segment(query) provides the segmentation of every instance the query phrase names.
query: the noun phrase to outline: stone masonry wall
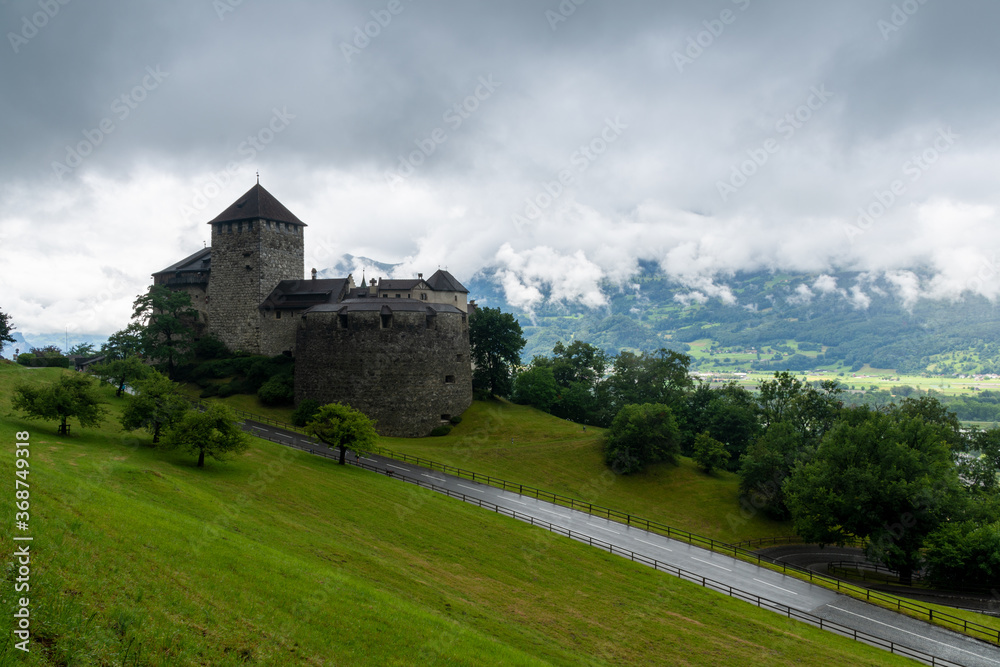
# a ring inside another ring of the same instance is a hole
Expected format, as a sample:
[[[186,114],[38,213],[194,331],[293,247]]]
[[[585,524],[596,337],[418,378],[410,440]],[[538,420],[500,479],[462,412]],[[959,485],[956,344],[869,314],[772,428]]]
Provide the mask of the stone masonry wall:
[[[303,228],[293,225],[256,220],[250,221],[212,224],[212,264],[208,291],[209,329],[232,351],[261,352],[261,312],[258,307],[281,279],[302,279],[304,270]]]
[[[358,409],[377,422],[376,428],[381,435],[404,437],[424,437],[444,419],[463,413],[472,404],[472,384],[468,327],[461,314],[437,314],[428,329],[428,318],[424,312],[397,312],[392,315],[391,328],[383,328],[379,312],[352,312],[347,315],[347,328],[336,313],[314,313],[303,318],[298,329],[295,384],[296,404],[309,397],[322,403],[340,402]]]
[[[297,331],[301,317],[301,312],[289,310],[280,311],[270,310],[261,310],[260,347],[260,353],[269,356],[277,356],[287,351],[294,354],[295,348]],[[282,317],[276,316],[279,311]]]

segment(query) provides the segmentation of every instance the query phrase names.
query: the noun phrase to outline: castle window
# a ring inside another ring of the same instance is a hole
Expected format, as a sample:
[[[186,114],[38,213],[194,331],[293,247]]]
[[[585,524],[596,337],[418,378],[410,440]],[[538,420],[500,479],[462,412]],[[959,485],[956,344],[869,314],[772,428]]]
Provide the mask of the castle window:
[[[445,383],[448,384],[454,384],[455,382],[455,376],[453,375],[446,375],[445,379]]]
[[[395,298],[400,298],[401,296],[401,294],[397,293],[396,295],[395,293]]]
[[[426,327],[429,331],[430,330],[434,329],[434,319],[433,315],[427,315],[426,318]]]
[[[276,319],[281,319],[282,315],[281,311],[279,310],[277,310],[275,311]]]
[[[441,417],[441,421],[443,422],[450,421],[452,415],[448,414],[442,414]]]
[[[463,361],[463,355],[461,354],[457,354],[456,357],[456,361],[460,362]]]
[[[382,314],[381,317],[381,327],[384,329],[388,329],[392,328],[392,314]]]
[[[231,223],[227,223],[227,229],[226,233],[228,234],[232,234],[233,232],[233,224]]]
[[[348,317],[345,313],[338,316],[340,328],[344,329],[348,329]]]
[[[249,232],[253,232],[253,221],[251,221],[247,223],[247,231]]]
[[[421,300],[425,301],[427,300],[427,296],[426,293],[422,293],[420,294]]]

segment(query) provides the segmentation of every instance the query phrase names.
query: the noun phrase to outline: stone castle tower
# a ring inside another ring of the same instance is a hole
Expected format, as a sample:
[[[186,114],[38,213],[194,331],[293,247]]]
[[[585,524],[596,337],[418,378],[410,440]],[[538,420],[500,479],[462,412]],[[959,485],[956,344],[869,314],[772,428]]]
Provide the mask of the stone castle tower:
[[[260,305],[282,280],[302,280],[304,276],[304,224],[258,183],[210,223],[211,227],[211,268],[207,292],[208,308],[211,313],[210,329],[230,350],[261,354],[261,318]]]
[[[214,335],[231,351],[273,356],[285,354],[295,358],[295,403],[309,398],[323,403],[340,402],[356,408],[376,420],[379,434],[406,437],[422,436],[467,409],[473,400],[468,317],[477,307],[467,299],[469,291],[446,270],[439,270],[427,278],[371,280],[369,284],[356,285],[353,277],[318,279],[314,269],[310,279],[304,279],[304,224],[258,183],[210,222],[212,245],[153,275],[154,284],[189,293],[197,315],[197,333]]]

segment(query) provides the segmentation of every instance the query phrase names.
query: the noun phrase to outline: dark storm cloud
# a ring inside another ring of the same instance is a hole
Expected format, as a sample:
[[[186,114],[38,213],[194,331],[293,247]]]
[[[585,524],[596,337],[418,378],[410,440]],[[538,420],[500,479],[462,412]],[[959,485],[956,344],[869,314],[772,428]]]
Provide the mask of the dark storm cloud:
[[[81,230],[95,237],[82,248],[89,264],[111,264],[95,219],[114,229],[156,228],[133,238],[135,256],[155,256],[122,269],[128,289],[140,289],[151,271],[202,244],[202,224],[244,190],[258,168],[278,196],[312,218],[317,264],[336,252],[367,252],[414,267],[445,262],[466,275],[489,261],[507,267],[509,293],[533,295],[545,284],[593,306],[600,276],[624,279],[641,255],[711,291],[712,277],[737,269],[790,267],[822,270],[838,263],[873,270],[929,267],[944,277],[925,292],[953,296],[968,280],[960,267],[978,264],[995,246],[997,132],[997,46],[992,34],[1000,13],[994,2],[932,0],[816,2],[749,0],[614,2],[591,0],[298,2],[222,0],[174,3],[19,0],[0,4],[3,151],[0,155],[0,241],[42,254],[36,231]],[[906,185],[881,215],[859,220],[897,180]],[[24,304],[57,303],[53,286],[31,285]],[[956,137],[946,150],[930,154],[940,132]],[[957,225],[979,239],[973,245],[948,233]],[[908,174],[906,165],[926,154],[936,158]],[[619,128],[610,144],[600,138],[609,123]]]

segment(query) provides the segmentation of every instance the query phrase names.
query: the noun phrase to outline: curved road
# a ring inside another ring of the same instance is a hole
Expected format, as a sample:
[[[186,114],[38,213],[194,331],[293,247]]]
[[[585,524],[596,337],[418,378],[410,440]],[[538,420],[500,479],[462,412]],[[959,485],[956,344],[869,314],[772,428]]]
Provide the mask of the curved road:
[[[1000,667],[1000,648],[888,610],[856,600],[819,586],[739,560],[634,527],[596,517],[579,511],[384,457],[372,456],[363,458],[363,462],[388,474],[402,475],[517,512],[520,518],[533,518],[656,560],[787,606],[959,665]],[[324,446],[315,444],[299,434],[248,420],[244,426],[251,432],[273,441],[330,458],[331,451]]]

